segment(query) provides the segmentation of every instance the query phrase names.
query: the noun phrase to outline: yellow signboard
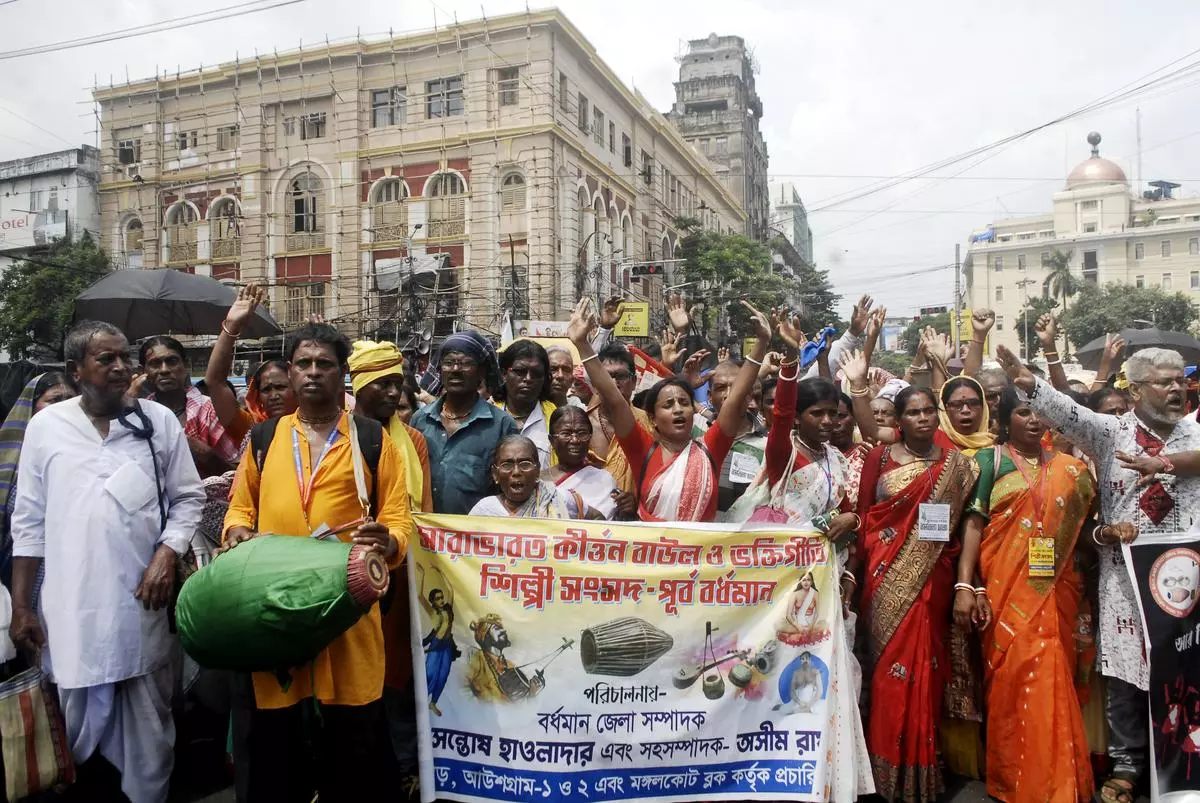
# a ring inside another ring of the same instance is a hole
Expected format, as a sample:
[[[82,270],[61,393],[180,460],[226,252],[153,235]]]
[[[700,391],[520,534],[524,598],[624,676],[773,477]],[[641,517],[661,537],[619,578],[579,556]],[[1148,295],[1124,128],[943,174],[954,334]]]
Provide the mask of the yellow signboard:
[[[755,337],[748,337],[744,339],[742,347],[742,357],[744,358],[749,355],[752,354],[758,339]]]
[[[649,302],[622,302],[621,307],[621,316],[614,329],[614,334],[619,337],[644,337],[649,336]]]
[[[970,343],[974,336],[972,320],[973,313],[972,309],[968,308],[961,311],[960,316],[957,322],[960,342],[965,345]],[[985,338],[984,345],[984,354],[989,353],[990,338]],[[955,313],[952,309],[949,313],[952,327],[956,324],[955,317]]]

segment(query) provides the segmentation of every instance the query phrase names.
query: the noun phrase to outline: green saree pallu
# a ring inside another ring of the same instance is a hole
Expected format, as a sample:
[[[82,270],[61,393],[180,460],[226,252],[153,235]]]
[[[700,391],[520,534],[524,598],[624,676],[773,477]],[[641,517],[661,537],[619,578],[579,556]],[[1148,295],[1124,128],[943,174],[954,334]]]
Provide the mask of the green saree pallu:
[[[176,606],[177,630],[186,653],[202,667],[221,670],[286,672],[313,660],[323,649],[354,625],[386,592],[389,572],[382,557],[367,547],[340,542],[279,535],[262,535],[240,544],[195,573],[183,584]]]

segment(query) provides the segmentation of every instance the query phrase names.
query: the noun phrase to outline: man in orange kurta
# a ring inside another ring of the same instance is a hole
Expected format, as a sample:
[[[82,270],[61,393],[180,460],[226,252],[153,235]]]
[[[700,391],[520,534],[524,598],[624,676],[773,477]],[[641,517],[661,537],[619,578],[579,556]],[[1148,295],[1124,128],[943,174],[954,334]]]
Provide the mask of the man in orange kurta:
[[[393,762],[382,702],[384,679],[384,645],[378,605],[321,653],[309,667],[294,669],[286,689],[272,673],[256,673],[253,678],[255,703],[245,753],[234,757],[245,769],[248,800],[310,800],[316,791],[322,800],[386,799]],[[281,417],[260,474],[254,453],[248,448],[242,458],[224,526],[227,541],[240,541],[258,532],[306,537],[324,528],[336,530],[363,517],[354,477],[348,415],[340,410],[341,385],[350,344],[328,324],[308,325],[293,335],[289,375],[300,405],[296,413]],[[412,526],[403,456],[390,438],[384,437],[374,483],[369,465],[364,465],[367,487],[374,487],[373,518],[379,526],[363,525],[338,536],[345,541],[374,542],[393,568],[402,562]],[[311,704],[314,697],[319,704],[319,717]]]

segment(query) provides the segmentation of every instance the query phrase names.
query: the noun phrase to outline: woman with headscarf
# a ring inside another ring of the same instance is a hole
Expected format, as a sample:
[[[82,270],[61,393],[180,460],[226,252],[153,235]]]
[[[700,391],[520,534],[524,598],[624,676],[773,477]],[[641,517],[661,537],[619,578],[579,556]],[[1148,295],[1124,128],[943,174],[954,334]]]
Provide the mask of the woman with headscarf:
[[[0,525],[0,581],[8,588],[11,582],[12,543],[10,533],[10,523],[16,496],[16,474],[26,426],[31,418],[47,406],[78,395],[66,374],[58,370],[37,375],[27,383],[0,428],[0,510],[4,511]]]
[[[481,499],[489,494],[491,486],[489,471],[494,451],[504,436],[518,433],[518,427],[511,416],[486,401],[480,393],[482,388],[499,386],[499,372],[495,350],[491,342],[477,332],[465,331],[452,334],[441,345],[421,381],[428,393],[441,395],[413,416],[411,426],[425,437],[429,452],[433,508],[438,513],[465,514]]]
[[[578,519],[604,519],[603,514],[588,506],[578,492],[560,487],[538,477],[541,471],[537,447],[531,439],[523,435],[515,434],[504,437],[495,451],[490,473],[500,493],[482,499],[473,506],[469,515],[524,518]]]
[[[939,428],[935,441],[939,447],[957,449],[972,457],[978,450],[992,446],[996,438],[990,431],[990,415],[983,386],[974,378],[969,376],[957,376],[945,383],[940,389]]]

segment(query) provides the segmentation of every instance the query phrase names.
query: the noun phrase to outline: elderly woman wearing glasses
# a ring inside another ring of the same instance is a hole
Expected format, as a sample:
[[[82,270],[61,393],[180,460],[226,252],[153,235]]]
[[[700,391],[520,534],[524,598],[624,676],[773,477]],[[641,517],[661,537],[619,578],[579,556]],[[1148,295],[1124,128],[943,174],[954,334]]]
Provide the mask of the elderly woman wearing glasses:
[[[528,437],[521,435],[509,435],[502,439],[495,452],[490,474],[501,493],[480,499],[471,510],[469,515],[478,516],[567,519],[604,519],[603,515],[586,504],[578,492],[571,490],[561,490],[554,484],[538,478],[541,471],[537,447]]]

